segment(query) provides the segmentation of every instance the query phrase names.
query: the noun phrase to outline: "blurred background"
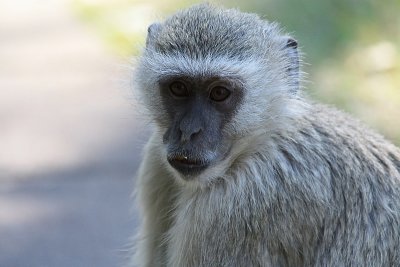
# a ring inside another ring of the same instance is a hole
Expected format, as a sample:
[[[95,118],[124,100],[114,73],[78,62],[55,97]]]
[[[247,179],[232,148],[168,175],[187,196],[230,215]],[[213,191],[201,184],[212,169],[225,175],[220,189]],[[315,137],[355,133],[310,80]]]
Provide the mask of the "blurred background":
[[[141,149],[148,136],[150,127],[135,100],[134,89],[130,85],[132,61],[144,45],[147,26],[154,21],[161,20],[168,14],[199,1],[111,0],[0,0],[0,267],[87,266],[119,266],[124,262],[130,238],[137,224],[137,218],[131,198],[136,170],[141,157]],[[265,19],[277,21],[298,40],[303,52],[308,81],[303,84],[311,98],[340,107],[379,131],[395,143],[400,145],[400,2],[396,0],[342,0],[320,1],[270,0],[220,1],[213,2],[259,14]]]

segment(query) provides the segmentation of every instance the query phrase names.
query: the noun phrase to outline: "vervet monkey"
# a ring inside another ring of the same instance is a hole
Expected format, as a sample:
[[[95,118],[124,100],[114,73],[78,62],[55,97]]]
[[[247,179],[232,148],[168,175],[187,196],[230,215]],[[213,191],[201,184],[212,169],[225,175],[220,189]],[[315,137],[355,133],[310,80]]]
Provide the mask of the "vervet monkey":
[[[400,150],[344,113],[308,100],[299,90],[300,75],[297,42],[281,31],[277,24],[265,21],[255,15],[205,4],[200,4],[174,14],[162,23],[155,23],[149,27],[146,45],[135,73],[135,81],[143,101],[156,128],[145,148],[144,158],[139,171],[136,191],[143,218],[132,266],[206,267],[259,266],[319,266],[323,267],[362,266],[400,266]]]

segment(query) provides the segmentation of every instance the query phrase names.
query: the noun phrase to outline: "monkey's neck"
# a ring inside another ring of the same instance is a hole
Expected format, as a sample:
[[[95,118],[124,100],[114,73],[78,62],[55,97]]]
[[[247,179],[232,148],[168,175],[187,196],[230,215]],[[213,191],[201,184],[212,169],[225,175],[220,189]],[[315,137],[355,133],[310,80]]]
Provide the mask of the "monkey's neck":
[[[294,184],[292,189],[287,185],[283,185],[278,176],[273,174],[273,169],[272,165],[269,178],[267,173],[262,175],[256,170],[261,167],[252,166],[241,170],[241,174],[237,173],[237,177],[232,177],[232,181],[218,184],[205,190],[194,191],[182,189],[178,194],[174,216],[175,221],[168,234],[170,246],[174,247],[188,255],[187,259],[192,261],[184,262],[181,266],[192,266],[196,263],[201,262],[206,266],[211,266],[202,256],[217,252],[222,263],[224,257],[230,257],[236,259],[252,257],[256,259],[260,257],[260,251],[264,251],[265,262],[271,262],[271,266],[279,266],[280,261],[289,264],[302,262],[302,258],[310,259],[311,248],[317,244],[317,234],[315,230],[315,220],[320,221],[322,211],[316,203],[309,203],[304,206],[304,201],[290,196],[290,190],[297,190]],[[245,180],[237,178],[244,174],[245,176]],[[169,255],[173,258],[178,261],[177,256]],[[203,254],[193,253],[200,250]],[[178,259],[182,262],[182,256]]]

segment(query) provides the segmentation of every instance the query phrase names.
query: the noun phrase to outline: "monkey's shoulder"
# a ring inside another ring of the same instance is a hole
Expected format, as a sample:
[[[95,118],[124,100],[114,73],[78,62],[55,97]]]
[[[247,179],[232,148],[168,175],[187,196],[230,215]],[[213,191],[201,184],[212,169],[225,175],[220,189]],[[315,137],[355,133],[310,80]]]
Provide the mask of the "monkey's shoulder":
[[[364,146],[372,145],[375,147],[380,147],[383,149],[394,149],[394,145],[387,140],[380,134],[366,126],[365,124],[348,114],[335,108],[321,104],[313,104],[310,110],[303,120],[305,127],[309,128],[309,133],[312,132],[319,136],[338,141],[347,143],[348,144]],[[307,132],[304,127],[300,130]]]
[[[400,177],[400,149],[387,140],[381,135],[366,126],[358,120],[347,114],[334,108],[320,104],[313,104],[308,113],[298,122],[297,130],[290,135],[283,143],[288,142],[289,146],[300,152],[303,156],[311,158],[314,160],[320,158],[321,160],[344,164],[357,163],[361,167],[369,165],[369,168],[374,168],[393,169],[397,170],[396,175]]]

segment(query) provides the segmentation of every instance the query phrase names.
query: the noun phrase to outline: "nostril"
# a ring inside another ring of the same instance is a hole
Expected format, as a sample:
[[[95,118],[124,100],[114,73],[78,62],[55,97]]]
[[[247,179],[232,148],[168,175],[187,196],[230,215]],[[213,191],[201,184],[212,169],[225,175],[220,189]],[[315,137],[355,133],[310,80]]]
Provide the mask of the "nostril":
[[[201,128],[198,129],[191,134],[190,138],[192,141],[194,137],[195,138],[198,134],[199,135],[201,131]]]
[[[195,129],[191,129],[186,131],[182,131],[181,129],[181,140],[182,142],[193,141],[194,138],[196,138],[202,130],[201,128],[197,128]]]

